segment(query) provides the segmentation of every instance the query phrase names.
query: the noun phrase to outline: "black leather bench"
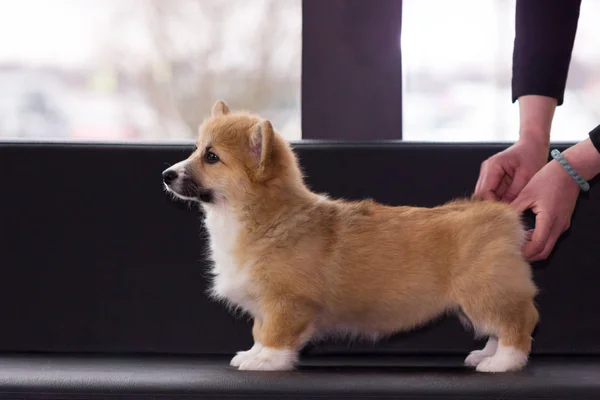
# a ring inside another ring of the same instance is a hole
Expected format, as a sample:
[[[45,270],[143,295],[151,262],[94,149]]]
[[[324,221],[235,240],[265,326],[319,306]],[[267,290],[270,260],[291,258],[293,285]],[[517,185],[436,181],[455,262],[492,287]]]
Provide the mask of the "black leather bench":
[[[295,372],[241,372],[227,366],[229,359],[224,357],[199,356],[187,357],[165,356],[122,356],[118,357],[81,355],[57,356],[19,355],[0,357],[0,376],[1,398],[80,399],[112,398],[137,399],[245,398],[258,399],[321,399],[326,398],[349,399],[395,398],[408,399],[435,398],[451,399],[485,398],[502,399],[597,399],[600,388],[600,366],[597,359],[572,357],[537,357],[526,371],[507,375],[481,375],[461,366],[462,357],[399,356],[395,357],[330,357],[306,360]]]
[[[480,346],[453,318],[444,319],[417,332],[399,335],[379,344],[338,342],[318,343],[307,348],[298,372],[241,372],[227,366],[234,352],[251,346],[250,323],[233,317],[220,305],[209,301],[206,295],[204,244],[199,212],[183,204],[173,202],[162,190],[160,171],[189,154],[190,146],[0,143],[0,155],[3,189],[0,199],[0,311],[4,321],[0,330],[0,399],[113,399],[279,398],[294,399],[323,398],[421,398],[600,399],[600,376],[599,261],[600,194],[594,188],[580,199],[570,232],[563,236],[550,260],[534,264],[541,320],[535,336],[531,365],[522,372],[497,375],[479,374],[461,365],[467,352]],[[321,143],[307,141],[295,145],[312,189],[352,199],[370,197],[385,203],[432,206],[472,192],[481,160],[505,147],[497,144]]]

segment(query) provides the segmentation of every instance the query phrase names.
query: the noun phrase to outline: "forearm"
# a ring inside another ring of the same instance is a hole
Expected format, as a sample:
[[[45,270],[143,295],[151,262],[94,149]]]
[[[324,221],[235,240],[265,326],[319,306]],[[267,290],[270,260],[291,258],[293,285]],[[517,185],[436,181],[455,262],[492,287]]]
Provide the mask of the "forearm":
[[[519,98],[519,110],[520,120],[519,141],[532,143],[544,151],[547,151],[549,144],[551,126],[557,104],[557,100],[550,97],[535,95],[527,95]]]
[[[588,138],[571,147],[563,152],[563,155],[576,171],[586,180],[591,180],[600,173],[600,154],[594,146],[589,138]]]

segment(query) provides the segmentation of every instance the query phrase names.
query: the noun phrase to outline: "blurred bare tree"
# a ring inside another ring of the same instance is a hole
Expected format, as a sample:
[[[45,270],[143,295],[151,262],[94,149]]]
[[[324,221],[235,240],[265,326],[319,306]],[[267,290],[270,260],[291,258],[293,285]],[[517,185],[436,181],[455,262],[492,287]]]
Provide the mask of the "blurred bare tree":
[[[194,137],[197,126],[206,115],[215,100],[222,98],[236,108],[243,108],[256,112],[293,107],[299,99],[301,32],[300,28],[301,12],[301,0],[123,0],[117,4],[110,18],[110,25],[100,58],[104,63],[111,62],[113,68],[131,79],[158,115],[165,138],[174,135],[173,126],[185,126],[190,137]],[[133,51],[141,47],[145,51]]]

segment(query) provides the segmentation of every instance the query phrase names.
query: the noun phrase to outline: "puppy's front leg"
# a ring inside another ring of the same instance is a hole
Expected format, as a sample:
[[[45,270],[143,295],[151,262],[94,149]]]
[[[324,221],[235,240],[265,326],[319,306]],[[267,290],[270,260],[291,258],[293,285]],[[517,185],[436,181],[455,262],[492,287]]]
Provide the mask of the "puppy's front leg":
[[[287,301],[284,303],[280,301],[267,308],[258,336],[262,347],[258,353],[249,358],[242,361],[239,367],[240,370],[254,370],[273,371],[292,370],[297,362],[298,352],[303,345],[311,338],[314,328],[315,313],[312,308],[304,305],[300,302]]]
[[[250,359],[257,355],[262,349],[263,347],[260,336],[260,333],[262,325],[261,318],[255,317],[252,331],[254,343],[253,347],[246,351],[239,351],[232,359],[230,363],[231,366],[238,367],[245,361]]]

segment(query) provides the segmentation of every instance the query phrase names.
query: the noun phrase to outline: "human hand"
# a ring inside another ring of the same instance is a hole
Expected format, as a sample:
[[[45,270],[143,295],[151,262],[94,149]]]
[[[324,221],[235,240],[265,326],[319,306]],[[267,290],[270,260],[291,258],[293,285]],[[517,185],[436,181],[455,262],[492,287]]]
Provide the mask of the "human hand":
[[[488,199],[509,202],[513,201],[533,176],[546,164],[548,157],[551,125],[557,104],[557,99],[539,95],[524,95],[518,98],[519,108],[519,141],[507,149],[491,157],[481,165],[479,178],[473,195]]]
[[[482,163],[478,180],[475,188],[474,195],[488,199],[511,202],[515,199],[535,174],[547,163],[549,146],[543,141],[521,139],[509,148],[489,158]]]
[[[570,226],[571,219],[580,190],[579,186],[575,181],[563,168],[557,161],[551,161],[536,174],[523,189],[512,204],[515,209],[520,212],[530,209],[536,214],[536,226],[529,240],[523,248],[523,255],[530,261],[542,260],[548,257],[554,247],[557,240]]]

